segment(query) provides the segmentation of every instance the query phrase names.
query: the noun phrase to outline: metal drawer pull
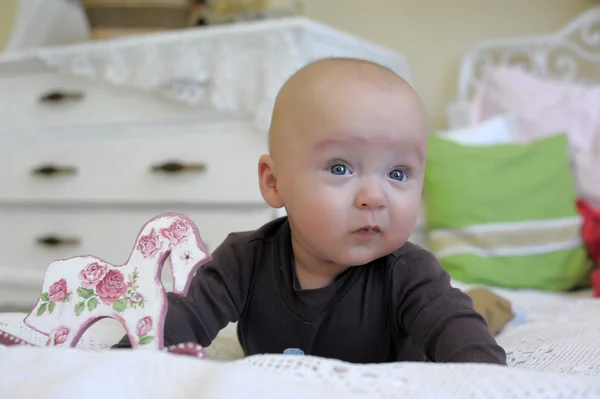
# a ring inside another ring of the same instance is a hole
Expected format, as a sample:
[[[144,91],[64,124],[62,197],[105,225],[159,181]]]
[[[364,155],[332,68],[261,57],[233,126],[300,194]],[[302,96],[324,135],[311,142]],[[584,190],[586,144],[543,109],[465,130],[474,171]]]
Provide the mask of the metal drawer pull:
[[[43,103],[50,103],[54,104],[59,103],[63,103],[69,101],[81,101],[84,97],[84,92],[72,91],[53,90],[46,93],[41,96],[39,100]]]
[[[48,177],[50,176],[65,175],[73,175],[77,173],[77,169],[73,167],[67,166],[61,166],[49,164],[45,164],[47,165],[42,165],[33,169],[32,172],[33,175]]]
[[[176,173],[191,172],[204,172],[207,168],[204,163],[183,163],[172,161],[161,164],[152,166],[151,169],[152,172]]]
[[[78,238],[74,237],[68,238],[70,237],[62,237],[51,235],[46,235],[48,236],[43,236],[37,239],[37,243],[48,247],[71,246],[79,246],[81,242]]]

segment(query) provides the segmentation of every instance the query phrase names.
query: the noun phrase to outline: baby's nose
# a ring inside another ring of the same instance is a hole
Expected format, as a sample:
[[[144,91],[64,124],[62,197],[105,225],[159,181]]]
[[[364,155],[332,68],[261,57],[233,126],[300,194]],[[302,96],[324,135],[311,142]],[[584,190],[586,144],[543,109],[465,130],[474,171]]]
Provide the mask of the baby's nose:
[[[358,193],[355,199],[355,206],[360,209],[376,210],[386,208],[386,199],[383,191],[381,187],[376,183],[370,183],[364,185]]]

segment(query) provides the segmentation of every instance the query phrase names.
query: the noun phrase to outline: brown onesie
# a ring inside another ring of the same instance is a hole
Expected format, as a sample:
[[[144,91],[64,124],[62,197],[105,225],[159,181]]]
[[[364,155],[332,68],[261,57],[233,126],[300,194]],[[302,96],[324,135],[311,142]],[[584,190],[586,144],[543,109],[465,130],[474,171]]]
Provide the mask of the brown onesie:
[[[393,253],[363,266],[349,268],[327,287],[310,290],[301,289],[295,274],[290,228],[287,218],[283,217],[268,223],[256,231],[233,233],[214,251],[212,261],[203,266],[195,276],[186,298],[169,293],[169,306],[165,323],[165,345],[194,341],[206,347],[228,323],[238,321],[238,336],[245,354],[283,353],[287,348],[298,348],[306,354],[357,363],[377,363],[403,360],[402,352],[410,341],[420,349],[426,360],[437,362],[474,362],[506,364],[506,354],[491,335],[482,316],[474,310],[471,299],[459,290],[451,287],[449,277],[431,253],[409,242]],[[115,347],[129,347],[129,341],[126,335]]]

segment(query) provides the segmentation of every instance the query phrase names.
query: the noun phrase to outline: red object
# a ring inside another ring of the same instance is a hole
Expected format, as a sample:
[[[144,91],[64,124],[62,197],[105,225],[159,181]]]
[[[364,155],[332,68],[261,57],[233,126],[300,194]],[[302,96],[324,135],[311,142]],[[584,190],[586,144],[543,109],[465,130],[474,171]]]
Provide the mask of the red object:
[[[595,208],[584,200],[578,199],[576,205],[578,212],[582,215],[583,219],[582,240],[591,258],[595,265],[595,269],[591,272],[591,280],[595,297],[600,297],[600,209]]]
[[[205,358],[206,354],[203,348],[198,344],[189,342],[191,343],[180,344],[178,345],[173,345],[165,348],[162,350],[174,354],[185,355],[200,358]]]
[[[32,344],[13,335],[9,333],[2,330],[0,330],[0,346],[36,346]]]

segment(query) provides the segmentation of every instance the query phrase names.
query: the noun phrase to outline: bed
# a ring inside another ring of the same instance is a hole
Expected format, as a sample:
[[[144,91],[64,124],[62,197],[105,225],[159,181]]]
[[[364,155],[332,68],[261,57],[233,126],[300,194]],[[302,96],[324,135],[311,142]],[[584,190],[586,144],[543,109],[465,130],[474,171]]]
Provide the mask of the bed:
[[[9,398],[43,396],[52,397],[103,396],[137,398],[159,397],[186,398],[197,396],[226,398],[251,397],[330,398],[333,394],[348,397],[468,398],[473,397],[504,398],[600,398],[600,299],[594,298],[590,289],[573,292],[489,287],[511,301],[518,315],[496,338],[508,353],[509,368],[488,365],[407,363],[380,365],[355,365],[307,356],[261,355],[244,358],[237,341],[234,324],[227,327],[207,350],[208,359],[202,360],[156,352],[142,351],[103,351],[123,335],[124,330],[111,319],[95,324],[79,343],[79,350],[22,346],[0,347],[0,396]],[[600,9],[594,8],[570,23],[567,27],[552,35],[506,39],[484,43],[469,51],[463,59],[458,80],[458,100],[448,107],[449,131],[460,130],[472,124],[472,103],[485,68],[497,64],[511,65],[524,63],[526,70],[535,75],[570,81],[595,82],[593,65],[599,62],[600,35],[593,29],[600,25]],[[42,347],[46,339],[22,324],[23,313],[0,313],[0,329]],[[472,285],[454,281],[457,287],[467,289]]]

